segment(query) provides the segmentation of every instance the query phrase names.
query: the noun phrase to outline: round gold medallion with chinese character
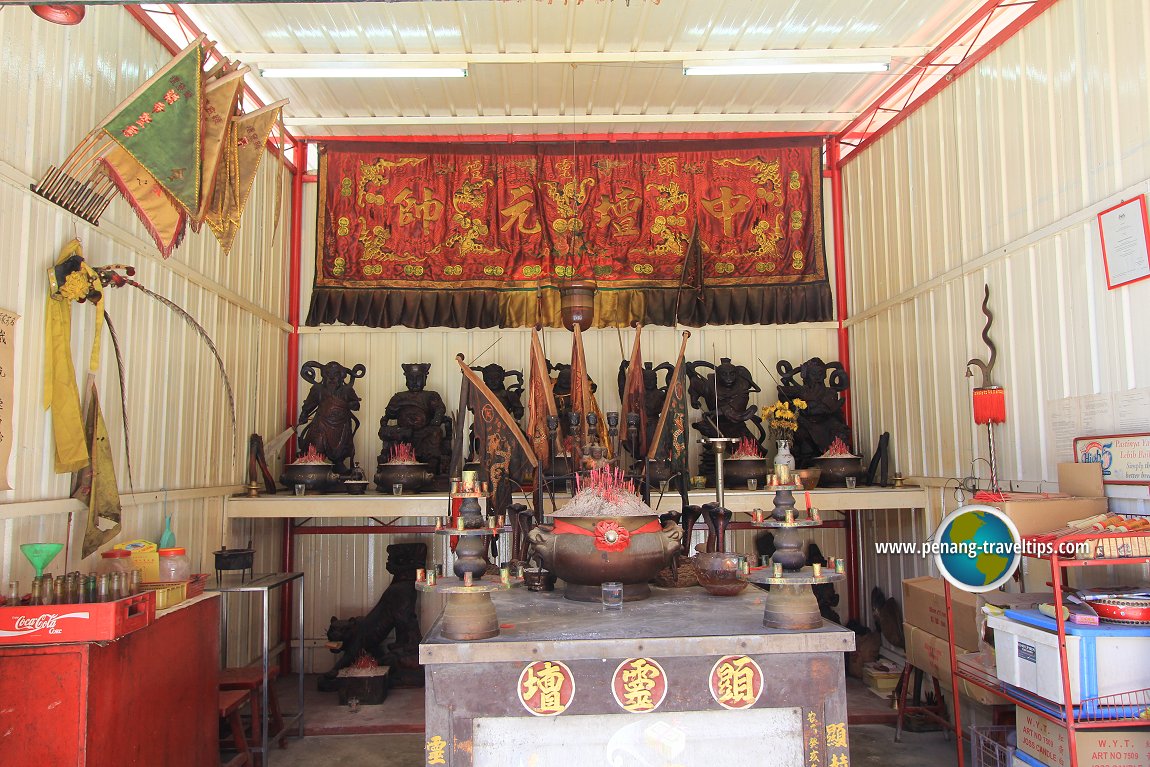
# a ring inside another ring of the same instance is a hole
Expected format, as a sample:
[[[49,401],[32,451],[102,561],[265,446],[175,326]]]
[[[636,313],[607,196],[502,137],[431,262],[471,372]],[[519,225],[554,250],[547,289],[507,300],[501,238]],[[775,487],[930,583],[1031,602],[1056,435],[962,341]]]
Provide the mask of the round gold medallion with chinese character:
[[[517,696],[526,709],[535,716],[554,716],[560,714],[568,708],[573,700],[575,692],[574,678],[570,668],[560,661],[538,661],[525,667],[519,677],[517,688]]]
[[[712,696],[722,707],[729,709],[744,709],[753,706],[762,694],[764,683],[764,677],[761,667],[752,659],[746,656],[725,656],[715,663],[710,674],[709,685]]]
[[[616,668],[612,680],[612,692],[617,703],[625,710],[631,713],[646,713],[656,710],[666,697],[668,686],[666,673],[659,663],[650,658],[632,658],[624,661]]]

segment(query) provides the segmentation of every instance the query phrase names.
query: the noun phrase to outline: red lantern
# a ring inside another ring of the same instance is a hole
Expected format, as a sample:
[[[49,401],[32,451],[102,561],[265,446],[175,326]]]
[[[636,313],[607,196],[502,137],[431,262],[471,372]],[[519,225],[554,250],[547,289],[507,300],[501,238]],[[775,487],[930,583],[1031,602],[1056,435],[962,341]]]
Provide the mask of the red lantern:
[[[1006,419],[1006,411],[1005,390],[997,385],[992,387],[974,388],[973,393],[973,413],[975,422],[981,425],[1005,423]]]

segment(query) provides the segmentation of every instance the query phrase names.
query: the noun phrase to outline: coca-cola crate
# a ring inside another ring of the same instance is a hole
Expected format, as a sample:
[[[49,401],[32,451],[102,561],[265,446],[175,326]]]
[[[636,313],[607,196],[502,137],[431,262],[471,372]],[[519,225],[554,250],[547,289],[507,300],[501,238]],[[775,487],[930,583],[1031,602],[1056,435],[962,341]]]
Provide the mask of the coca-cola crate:
[[[155,596],[149,592],[105,603],[64,604],[25,606],[0,606],[0,645],[103,641],[113,640],[147,626],[153,621],[155,613]]]

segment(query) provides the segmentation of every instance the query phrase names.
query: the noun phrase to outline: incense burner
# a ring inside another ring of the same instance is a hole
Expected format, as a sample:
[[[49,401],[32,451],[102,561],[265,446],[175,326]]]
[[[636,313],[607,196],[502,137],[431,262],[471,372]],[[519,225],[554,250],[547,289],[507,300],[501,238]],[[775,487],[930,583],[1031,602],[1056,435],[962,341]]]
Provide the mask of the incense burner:
[[[374,481],[378,489],[383,492],[391,492],[393,484],[402,484],[405,492],[416,492],[420,490],[433,480],[435,476],[430,470],[429,463],[379,463],[374,477]]]
[[[553,524],[535,526],[527,536],[545,566],[566,584],[564,597],[575,601],[600,602],[601,583],[613,581],[623,582],[623,601],[638,601],[651,596],[648,581],[655,577],[681,549],[682,529],[672,522],[661,526],[656,515],[608,517],[556,517]]]

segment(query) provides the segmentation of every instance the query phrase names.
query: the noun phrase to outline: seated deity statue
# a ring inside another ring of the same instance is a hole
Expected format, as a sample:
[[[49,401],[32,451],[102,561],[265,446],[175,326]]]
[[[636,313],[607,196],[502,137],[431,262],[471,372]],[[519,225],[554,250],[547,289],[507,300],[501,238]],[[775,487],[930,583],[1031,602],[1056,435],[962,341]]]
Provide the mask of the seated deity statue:
[[[380,421],[379,436],[382,442],[381,463],[389,460],[393,449],[403,443],[410,444],[414,450],[418,461],[429,464],[429,470],[439,477],[449,469],[451,448],[448,432],[450,422],[446,417],[446,406],[439,393],[425,389],[431,363],[403,363],[402,367],[406,381],[407,391],[395,393],[391,398]]]

